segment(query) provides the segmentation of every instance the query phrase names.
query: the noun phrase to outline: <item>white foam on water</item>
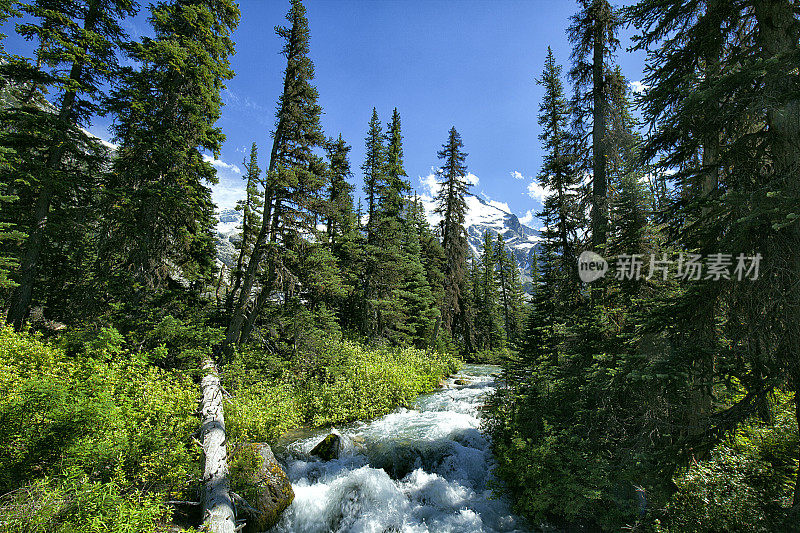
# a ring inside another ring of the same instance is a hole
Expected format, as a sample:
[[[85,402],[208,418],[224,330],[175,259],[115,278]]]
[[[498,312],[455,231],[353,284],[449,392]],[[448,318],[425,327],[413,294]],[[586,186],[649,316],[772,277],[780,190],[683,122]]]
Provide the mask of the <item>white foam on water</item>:
[[[467,373],[449,380],[447,388],[420,399],[414,409],[400,409],[386,416],[336,431],[343,437],[344,450],[339,459],[325,462],[309,456],[310,450],[324,437],[324,433],[290,444],[285,468],[295,490],[295,499],[272,532],[277,533],[369,532],[438,533],[520,532],[526,530],[521,519],[512,514],[508,502],[494,495],[490,489],[494,460],[489,439],[479,431],[481,405],[495,385],[483,367],[468,367]],[[453,386],[456,378],[464,379],[469,383],[464,386]]]

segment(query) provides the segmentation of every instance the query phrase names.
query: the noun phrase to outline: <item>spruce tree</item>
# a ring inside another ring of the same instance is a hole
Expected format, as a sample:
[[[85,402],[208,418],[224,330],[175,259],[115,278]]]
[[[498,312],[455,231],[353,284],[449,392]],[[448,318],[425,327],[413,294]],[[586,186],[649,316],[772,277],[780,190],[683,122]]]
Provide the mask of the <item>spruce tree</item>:
[[[497,279],[499,287],[503,321],[503,330],[509,344],[515,344],[519,339],[523,325],[524,303],[524,292],[519,273],[519,268],[511,251],[507,249],[502,234],[498,234],[496,243]]]
[[[266,278],[262,276],[255,302],[251,305],[251,295],[262,270],[268,250],[274,250],[280,235],[279,230],[287,228],[298,229],[298,225],[311,225],[308,215],[310,207],[319,207],[317,196],[324,184],[315,170],[321,170],[319,159],[312,150],[324,143],[320,122],[321,107],[317,103],[318,93],[312,82],[314,75],[314,65],[308,56],[310,35],[305,8],[300,0],[293,0],[286,18],[290,25],[276,27],[276,34],[285,41],[282,52],[287,61],[284,77],[283,91],[279,99],[265,187],[264,215],[231,317],[220,350],[229,357],[233,348],[246,340],[256,320],[269,299],[281,269],[279,258],[270,252]],[[242,333],[247,321],[246,335]]]
[[[442,312],[442,320],[446,331],[453,332],[453,322],[460,316],[462,321],[469,320],[462,312],[461,291],[465,276],[468,248],[465,229],[466,203],[465,199],[469,186],[466,180],[467,169],[465,162],[467,154],[462,151],[463,143],[459,134],[454,127],[450,130],[448,140],[437,154],[443,164],[437,171],[437,177],[440,188],[436,196],[437,207],[434,212],[442,216],[440,232],[445,255]]]
[[[360,290],[364,277],[364,240],[353,204],[352,192],[354,187],[346,180],[352,176],[348,156],[351,147],[340,137],[335,141],[331,138],[326,145],[329,177],[327,199],[325,210],[325,223],[328,243],[337,262],[339,271],[346,294],[336,302],[334,311],[343,329],[358,330],[361,314],[359,310],[363,302],[360,297]]]
[[[402,278],[396,291],[394,297],[398,299],[405,319],[394,327],[407,335],[407,341],[421,348],[435,345],[434,335],[436,322],[440,312],[436,304],[435,295],[431,289],[425,269],[421,243],[422,232],[420,227],[409,214],[408,219],[410,223],[406,227],[402,237],[402,255],[400,259],[403,263]]]
[[[800,349],[798,322],[800,302],[796,287],[800,263],[800,223],[796,206],[800,204],[797,175],[799,134],[796,60],[800,39],[794,2],[787,0],[693,3],[669,7],[653,0],[644,0],[627,10],[628,18],[641,30],[636,47],[651,49],[643,113],[654,129],[644,148],[644,158],[658,157],[661,169],[675,171],[672,177],[678,192],[664,213],[677,231],[670,232],[671,243],[691,252],[761,255],[759,278],[748,282],[720,279],[686,285],[666,307],[653,313],[651,325],[656,330],[670,332],[670,362],[676,370],[698,376],[687,384],[688,392],[671,399],[673,412],[684,409],[683,449],[706,450],[746,418],[758,412],[768,391],[780,385],[797,392],[800,381],[796,355]],[[693,405],[683,399],[693,397],[692,388],[734,380],[742,385],[742,399],[726,409],[711,405],[698,420],[692,418]],[[795,482],[794,507],[800,506],[800,483]],[[698,358],[708,362],[701,371],[695,363]],[[693,431],[700,424],[704,431]]]
[[[471,254],[464,266],[465,274],[459,288],[459,313],[453,323],[452,337],[457,343],[461,353],[472,354],[478,351],[480,340],[476,324],[481,288],[481,274],[480,267],[474,256]]]
[[[227,295],[225,309],[229,314],[232,309],[234,299],[241,285],[244,267],[252,251],[252,244],[255,239],[255,231],[261,224],[261,214],[263,207],[263,198],[261,170],[258,166],[258,150],[255,141],[251,147],[249,159],[242,162],[246,172],[243,177],[246,183],[245,190],[245,199],[238,201],[235,208],[242,216],[240,239],[236,246],[239,250],[236,265],[232,272],[232,283]]]
[[[444,294],[444,251],[441,244],[429,225],[425,215],[424,207],[416,194],[408,206],[407,218],[409,226],[415,229],[419,237],[421,261],[425,271],[426,279],[432,295],[435,314],[435,321],[431,339],[434,346],[439,347],[442,317],[441,311]]]
[[[366,151],[364,163],[362,164],[364,188],[367,204],[367,219],[366,229],[369,244],[374,244],[375,236],[379,222],[379,217],[378,213],[381,195],[386,187],[386,150],[382,128],[376,109],[374,107],[369,124],[365,144]]]
[[[238,23],[239,10],[230,0],[208,0],[186,1],[174,0],[154,5],[151,20],[155,36],[130,46],[130,56],[142,65],[141,70],[127,69],[120,88],[112,93],[108,106],[116,115],[115,137],[120,146],[108,184],[107,240],[102,244],[106,275],[116,283],[124,302],[142,304],[144,295],[152,298],[182,277],[199,294],[210,281],[215,267],[214,216],[209,184],[217,183],[215,170],[203,156],[204,150],[218,155],[224,136],[214,124],[220,116],[221,104],[220,94],[226,80],[234,77],[227,58],[234,53],[231,33]]]
[[[335,250],[342,237],[353,229],[354,218],[352,193],[353,187],[347,180],[351,175],[350,165],[348,155],[351,148],[342,138],[341,133],[337,140],[330,139],[326,146],[328,159],[329,177],[325,223],[328,239]]]
[[[480,258],[479,279],[475,291],[475,320],[476,342],[480,350],[495,350],[504,347],[504,335],[502,327],[502,309],[499,304],[500,288],[497,281],[497,267],[498,263],[497,252],[492,234],[487,231],[484,235],[483,250]]]
[[[0,254],[0,289],[18,286],[13,280],[9,279],[9,275],[18,265],[18,261],[11,255],[5,256]],[[0,222],[0,241],[22,241],[26,235],[18,230],[14,229],[15,225],[9,222]],[[18,198],[15,196],[0,194],[0,205],[12,202]],[[5,161],[0,160],[0,168],[6,165]]]
[[[609,97],[609,62],[618,46],[617,31],[620,22],[618,15],[608,0],[580,0],[581,10],[572,17],[572,24],[569,29],[569,38],[573,45],[571,77],[575,86],[574,111],[579,124],[591,115],[592,127],[591,133],[592,141],[591,153],[592,169],[592,247],[601,254],[605,246],[608,221],[607,190],[607,161],[608,149],[606,116]]]
[[[97,111],[104,84],[113,80],[118,71],[116,46],[126,38],[119,23],[122,18],[133,13],[131,0],[105,0],[52,2],[42,0],[18,4],[17,9],[29,17],[17,27],[17,32],[26,39],[39,41],[35,65],[18,59],[6,65],[5,74],[16,82],[27,86],[27,94],[22,98],[21,105],[10,110],[3,119],[17,132],[25,132],[25,137],[14,135],[6,139],[14,149],[17,145],[20,160],[32,163],[28,169],[17,168],[16,172],[27,174],[21,182],[27,185],[12,195],[19,197],[18,206],[28,212],[26,227],[20,228],[28,234],[21,251],[19,283],[10,302],[8,320],[17,330],[21,329],[31,305],[46,247],[60,238],[47,229],[52,207],[58,209],[70,200],[69,191],[81,188],[85,190],[95,186],[98,174],[97,164],[87,161],[87,155],[103,156],[99,143],[87,135],[82,128]],[[45,90],[54,96],[53,107],[38,107],[29,105]]]
[[[20,265],[17,259],[13,254],[0,250],[0,291],[18,285],[9,278],[9,274]],[[7,134],[5,128],[0,135],[0,170],[4,174],[9,174],[13,172],[13,157],[14,153],[5,137]],[[15,241],[20,242],[24,239],[25,234],[15,229],[16,223],[0,221],[0,241]],[[7,194],[8,184],[0,182],[0,206],[11,203],[19,198],[16,196]],[[12,13],[10,0],[0,1],[0,23],[5,23]],[[5,57],[4,41],[6,36],[0,33],[0,57]],[[7,102],[7,87],[0,87],[3,92],[3,103]],[[5,210],[0,208],[0,212],[7,211],[7,205]]]
[[[361,314],[359,328],[362,334],[373,337],[383,332],[378,331],[383,325],[378,323],[383,319],[384,307],[388,303],[385,298],[387,294],[379,288],[381,263],[382,246],[377,240],[380,222],[381,196],[386,187],[386,150],[382,128],[376,109],[374,107],[365,139],[365,159],[362,165],[365,198],[367,205],[365,232],[366,243],[363,249],[365,270],[360,289],[361,300],[359,307]]]
[[[386,161],[385,174],[386,184],[382,195],[382,215],[396,222],[398,228],[400,224],[401,213],[404,208],[406,195],[410,192],[410,185],[406,179],[407,175],[403,163],[403,153],[401,125],[401,120],[398,110],[394,108],[391,121],[387,126],[386,139]]]
[[[526,293],[519,267],[511,253],[507,253],[506,257],[508,257],[507,270],[511,273],[507,280],[508,286],[506,290],[509,307],[509,323],[506,331],[510,342],[515,346],[517,346],[521,337],[527,315],[526,304],[527,300]]]
[[[583,222],[578,200],[578,189],[580,182],[578,155],[578,141],[567,126],[572,109],[565,98],[561,77],[561,66],[556,64],[552,51],[549,46],[544,69],[538,83],[544,87],[545,93],[541,103],[538,122],[543,129],[539,137],[546,152],[538,178],[540,186],[553,192],[544,199],[543,211],[538,215],[552,221],[543,237],[561,261],[561,276],[554,297],[563,304],[574,304],[579,297],[580,285],[577,268],[577,233]]]

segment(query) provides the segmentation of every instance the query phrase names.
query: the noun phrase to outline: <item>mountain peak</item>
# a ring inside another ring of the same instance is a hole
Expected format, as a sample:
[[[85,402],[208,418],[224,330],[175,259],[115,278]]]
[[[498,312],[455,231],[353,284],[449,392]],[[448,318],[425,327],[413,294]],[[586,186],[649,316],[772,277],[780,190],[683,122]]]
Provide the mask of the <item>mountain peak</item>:
[[[535,247],[541,239],[539,231],[522,223],[517,216],[508,210],[506,204],[499,202],[485,199],[473,194],[468,193],[465,199],[467,207],[467,212],[465,218],[465,226],[469,246],[472,253],[475,257],[479,257],[483,244],[484,233],[488,231],[495,238],[499,235],[503,236],[506,246],[512,253],[520,269],[524,280],[530,280],[530,268],[532,263]],[[431,195],[423,195],[419,197],[424,207],[427,219],[431,226],[436,226],[441,220],[441,216],[435,213],[435,201]]]

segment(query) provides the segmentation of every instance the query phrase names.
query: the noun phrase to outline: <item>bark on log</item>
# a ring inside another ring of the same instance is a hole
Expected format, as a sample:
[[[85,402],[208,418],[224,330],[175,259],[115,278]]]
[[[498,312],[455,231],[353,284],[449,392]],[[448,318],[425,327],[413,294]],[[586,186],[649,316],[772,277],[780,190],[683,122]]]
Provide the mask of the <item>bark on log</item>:
[[[201,438],[205,461],[204,468],[204,490],[203,505],[204,529],[210,533],[235,533],[235,517],[234,508],[230,493],[223,405],[223,393],[216,367],[213,361],[209,358],[203,362],[203,369],[206,373],[202,381],[203,395],[201,409],[202,421]]]

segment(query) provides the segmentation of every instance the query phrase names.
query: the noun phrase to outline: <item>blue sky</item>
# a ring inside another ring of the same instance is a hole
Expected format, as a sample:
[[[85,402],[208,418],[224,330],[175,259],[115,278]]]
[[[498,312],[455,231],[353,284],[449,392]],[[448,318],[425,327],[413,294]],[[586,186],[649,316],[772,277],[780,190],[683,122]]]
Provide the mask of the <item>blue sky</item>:
[[[355,184],[360,192],[365,133],[374,106],[385,125],[395,107],[400,111],[404,137],[405,164],[412,186],[422,191],[424,178],[438,165],[437,154],[451,126],[455,126],[464,140],[468,170],[479,179],[472,191],[502,203],[526,221],[541,205],[531,184],[542,162],[537,115],[542,92],[533,79],[541,74],[547,46],[551,45],[557,60],[568,70],[570,50],[566,31],[577,4],[569,0],[427,0],[306,0],[311,36],[311,55],[316,68],[316,83],[324,112],[322,123],[326,136],[342,135],[352,147],[351,160]],[[241,22],[234,34],[237,51],[231,62],[237,76],[227,84],[220,126],[228,137],[216,165],[221,182],[214,194],[218,203],[230,205],[241,190],[241,163],[252,142],[259,144],[262,168],[267,166],[276,102],[281,89],[284,60],[279,53],[281,45],[272,28],[283,23],[289,2],[281,0],[244,0],[240,2]],[[642,78],[644,55],[626,53],[630,31],[624,31],[618,60],[626,77],[634,81]],[[133,35],[148,33],[145,13],[125,25]],[[29,48],[10,35],[6,45],[7,51],[20,53]],[[90,130],[107,139],[107,119],[98,119]]]

